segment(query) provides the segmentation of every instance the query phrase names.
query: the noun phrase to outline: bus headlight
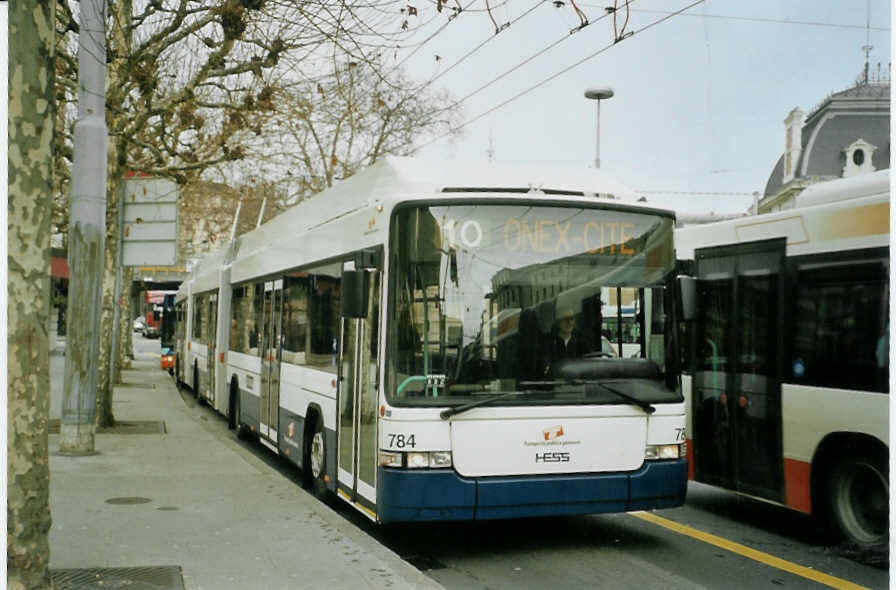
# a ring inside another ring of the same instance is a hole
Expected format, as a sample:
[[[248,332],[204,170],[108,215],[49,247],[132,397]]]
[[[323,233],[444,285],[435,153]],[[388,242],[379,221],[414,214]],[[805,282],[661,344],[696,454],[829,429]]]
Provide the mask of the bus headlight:
[[[674,444],[667,445],[648,445],[645,450],[645,460],[678,459],[684,455],[682,447],[684,445]]]
[[[387,467],[416,469],[435,468],[448,468],[452,467],[451,451],[417,452],[408,452],[406,453],[380,450],[378,465]]]
[[[381,451],[379,453],[379,458],[378,463],[380,466],[395,467],[399,468],[403,466],[402,453],[398,452]]]
[[[451,451],[441,451],[439,452],[430,452],[430,467],[435,468],[450,468],[452,465]]]
[[[409,452],[407,455],[407,468],[429,468],[429,453],[423,452]]]

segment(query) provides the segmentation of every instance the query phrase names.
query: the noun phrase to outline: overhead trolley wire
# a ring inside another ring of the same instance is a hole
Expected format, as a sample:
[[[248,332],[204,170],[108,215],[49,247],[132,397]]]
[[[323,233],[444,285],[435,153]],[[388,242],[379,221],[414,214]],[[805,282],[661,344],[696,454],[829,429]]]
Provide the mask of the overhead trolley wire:
[[[446,22],[428,37],[421,42],[417,47],[392,68],[386,76],[388,76],[404,64],[408,59],[414,55],[427,43],[442,32],[456,18],[476,2],[478,0],[471,0],[467,5],[462,7],[455,15],[450,17]]]
[[[749,17],[733,15],[705,14],[703,13],[685,14],[684,16],[708,18],[739,21],[768,23],[824,27],[854,29],[866,29],[866,25],[859,25],[836,23],[809,21],[804,21],[756,17]],[[653,9],[632,9],[633,12],[637,12],[659,14],[673,14],[668,11],[657,10]],[[890,27],[867,27],[872,30],[881,31],[890,31]],[[602,8],[594,4],[582,4],[592,8]]]
[[[453,128],[448,132],[434,138],[418,147],[422,148],[448,136],[452,133],[467,126],[501,108],[586,62],[605,52],[621,41],[614,38],[614,41],[591,54],[509,98],[508,99]],[[680,9],[654,21],[641,28],[631,32],[627,39],[666,21],[704,2],[704,0],[697,0]],[[530,61],[545,51],[556,45],[558,41],[501,75],[497,78],[456,102],[443,110],[450,108],[466,100],[483,89]],[[629,4],[634,0],[631,0],[625,4]]]
[[[538,2],[514,19],[508,22],[506,26],[495,34],[491,35],[474,48],[467,53],[458,60],[423,85],[420,89],[421,90],[432,84],[437,80],[445,75],[459,65],[487,44],[498,37],[499,34],[532,12],[548,0],[539,0]]]
[[[608,17],[610,13],[607,13],[594,21],[588,22],[573,30],[549,45],[533,54],[524,60],[485,84],[446,107],[441,110],[445,111],[464,102],[519,69],[571,37],[576,32],[596,22]],[[636,0],[627,0],[624,6],[627,6]],[[585,61],[598,54],[593,54],[584,60]],[[471,120],[461,126],[462,127],[473,121]],[[519,95],[510,100],[515,100]],[[479,117],[489,114],[485,113]],[[617,43],[615,39],[613,44]],[[559,74],[565,73],[565,70]],[[536,88],[534,87],[530,88],[530,90]],[[504,104],[503,102],[498,108]],[[578,63],[573,66],[574,68]]]

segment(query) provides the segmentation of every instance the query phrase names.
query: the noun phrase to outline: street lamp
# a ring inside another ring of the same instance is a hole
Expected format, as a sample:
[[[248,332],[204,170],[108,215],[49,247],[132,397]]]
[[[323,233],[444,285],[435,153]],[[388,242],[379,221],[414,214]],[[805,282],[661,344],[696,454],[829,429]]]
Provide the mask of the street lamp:
[[[601,100],[605,100],[611,98],[614,94],[612,88],[606,87],[601,87],[599,88],[590,88],[586,89],[584,95],[586,99],[596,100],[597,104],[597,118],[596,141],[596,147],[595,168],[600,168],[600,104]]]

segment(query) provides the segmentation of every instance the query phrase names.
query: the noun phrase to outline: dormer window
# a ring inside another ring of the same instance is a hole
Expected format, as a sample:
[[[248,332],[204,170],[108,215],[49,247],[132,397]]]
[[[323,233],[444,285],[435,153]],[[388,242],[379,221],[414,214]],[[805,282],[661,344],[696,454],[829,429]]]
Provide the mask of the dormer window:
[[[842,170],[842,177],[849,177],[874,171],[875,169],[872,163],[872,156],[877,147],[860,138],[848,146],[843,149],[844,159],[844,166]]]

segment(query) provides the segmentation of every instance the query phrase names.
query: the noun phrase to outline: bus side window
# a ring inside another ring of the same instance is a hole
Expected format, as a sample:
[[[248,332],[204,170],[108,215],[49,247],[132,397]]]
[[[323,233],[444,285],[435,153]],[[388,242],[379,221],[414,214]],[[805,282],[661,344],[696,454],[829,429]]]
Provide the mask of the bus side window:
[[[793,351],[788,375],[794,382],[825,387],[856,389],[868,391],[888,392],[888,354],[880,355],[881,349],[888,349],[888,271],[886,261],[864,259],[847,265],[839,264],[799,271],[799,282],[795,302]]]
[[[263,281],[252,285],[252,303],[251,308],[252,312],[251,331],[249,335],[249,353],[255,355],[260,355],[260,350],[261,344],[260,342],[261,328],[264,323],[263,310],[264,286]]]
[[[306,343],[308,334],[308,310],[309,302],[307,273],[295,272],[286,276],[284,281],[283,324],[283,360],[291,364],[300,365],[305,364],[306,356]]]

